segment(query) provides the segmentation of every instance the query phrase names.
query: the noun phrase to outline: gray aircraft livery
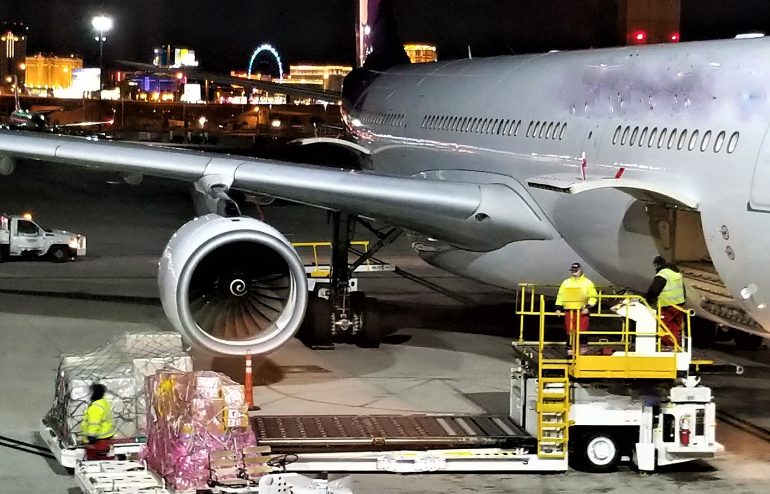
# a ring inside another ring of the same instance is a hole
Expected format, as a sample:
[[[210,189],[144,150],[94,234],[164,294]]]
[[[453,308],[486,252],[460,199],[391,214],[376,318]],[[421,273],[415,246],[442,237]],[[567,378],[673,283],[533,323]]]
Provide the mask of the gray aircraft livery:
[[[412,234],[415,251],[427,262],[461,276],[514,290],[520,281],[551,284],[561,281],[569,264],[578,260],[596,283],[644,291],[654,274],[652,259],[659,254],[679,264],[687,283],[688,303],[699,315],[736,329],[740,338],[765,336],[770,329],[770,69],[770,39],[762,38],[626,47],[405,65],[400,53],[376,47],[364,66],[348,75],[343,90],[342,118],[350,137],[334,142],[358,152],[361,170],[332,168],[13,131],[0,131],[0,173],[12,173],[17,158],[32,158],[137,176],[150,175],[190,181],[209,212],[179,228],[160,259],[159,284],[164,310],[175,327],[191,342],[219,354],[262,353],[277,348],[299,329],[309,303],[305,271],[296,253],[281,232],[253,218],[226,213],[231,189],[304,203],[399,226]],[[329,324],[329,312],[310,320],[310,324]]]

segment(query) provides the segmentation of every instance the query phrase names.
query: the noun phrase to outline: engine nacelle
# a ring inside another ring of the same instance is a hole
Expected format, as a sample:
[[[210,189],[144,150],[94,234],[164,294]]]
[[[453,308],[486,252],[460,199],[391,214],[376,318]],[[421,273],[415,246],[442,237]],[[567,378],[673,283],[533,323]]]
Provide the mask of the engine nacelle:
[[[15,169],[16,163],[16,159],[12,156],[4,154],[0,154],[0,175],[6,176],[11,174]]]
[[[278,348],[293,336],[303,320],[308,300],[307,281],[304,266],[291,244],[279,231],[264,223],[249,217],[225,218],[212,213],[194,219],[183,226],[172,236],[160,260],[158,280],[162,304],[167,317],[184,338],[195,346],[220,355],[264,354]]]

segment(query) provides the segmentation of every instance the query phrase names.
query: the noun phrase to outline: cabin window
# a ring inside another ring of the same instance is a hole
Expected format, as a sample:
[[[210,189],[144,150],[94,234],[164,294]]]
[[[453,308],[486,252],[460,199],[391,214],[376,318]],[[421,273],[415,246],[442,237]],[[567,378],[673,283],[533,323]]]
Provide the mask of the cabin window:
[[[707,130],[704,134],[701,144],[700,148],[701,152],[705,152],[707,149],[709,145],[712,134],[712,130]]]
[[[658,130],[657,127],[654,127],[651,132],[650,135],[647,145],[648,145],[648,148],[652,148],[654,146],[657,135]]]
[[[546,122],[542,122],[542,123],[538,137],[539,138],[543,138],[544,134],[546,130]]]
[[[678,141],[677,145],[677,149],[679,150],[683,149],[685,143],[687,138],[687,131],[688,130],[684,129],[681,134]]]
[[[554,126],[554,127],[553,131],[551,135],[551,139],[556,139],[560,128],[561,127],[561,123],[557,122]]]
[[[691,136],[688,146],[688,150],[691,151],[694,149],[697,144],[699,136],[699,132],[696,128],[696,130],[694,130]]]
[[[540,124],[540,121],[537,121],[535,124],[532,134],[532,136],[533,138],[537,136]]]
[[[467,117],[463,117],[463,122],[461,128],[461,129],[463,132],[467,132],[470,124],[471,118],[466,116]]]
[[[638,145],[640,148],[646,141],[647,134],[648,132],[648,127],[644,127],[639,138]]]
[[[522,122],[523,121],[517,121],[515,127],[513,134],[515,136],[519,135],[518,134],[519,129]]]
[[[639,126],[635,127],[631,135],[630,141],[628,145],[633,146],[639,133]]]
[[[494,128],[494,120],[490,118],[487,122],[485,128],[485,133],[492,133]]]
[[[714,147],[714,149],[713,147],[715,153],[719,153],[720,152],[724,142],[726,134],[725,131],[720,131],[715,140]]]
[[[739,134],[736,130],[731,136],[728,142],[727,147],[727,153],[732,153],[735,151],[738,141],[739,137]]]
[[[545,134],[545,137],[548,138],[549,136],[553,136],[553,132],[554,124],[553,122],[550,122],[548,126],[548,128]]]
[[[620,134],[621,130],[621,126],[618,126],[615,131],[613,136],[612,143],[614,145],[616,145],[618,141]]]
[[[621,138],[621,145],[625,145],[626,142],[630,131],[630,127],[626,127]]]
[[[665,142],[667,133],[667,128],[663,128],[661,131],[657,144],[657,146],[660,150],[662,148]]]
[[[671,133],[669,137],[667,145],[667,149],[672,149],[676,140],[677,133],[677,129],[675,128],[671,130]]]
[[[565,122],[562,126],[560,131],[559,134],[559,140],[562,140],[564,136],[564,134],[568,124]]]

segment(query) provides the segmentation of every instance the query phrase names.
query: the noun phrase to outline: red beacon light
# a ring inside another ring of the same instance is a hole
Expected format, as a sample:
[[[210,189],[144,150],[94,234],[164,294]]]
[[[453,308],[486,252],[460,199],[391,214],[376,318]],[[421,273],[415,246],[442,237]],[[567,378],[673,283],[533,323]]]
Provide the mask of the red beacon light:
[[[631,36],[631,40],[635,43],[640,44],[645,43],[647,40],[647,32],[643,30],[637,30],[633,32]]]
[[[675,33],[671,33],[669,37],[669,41],[673,43],[676,43],[680,41],[680,34],[677,32],[673,32]]]

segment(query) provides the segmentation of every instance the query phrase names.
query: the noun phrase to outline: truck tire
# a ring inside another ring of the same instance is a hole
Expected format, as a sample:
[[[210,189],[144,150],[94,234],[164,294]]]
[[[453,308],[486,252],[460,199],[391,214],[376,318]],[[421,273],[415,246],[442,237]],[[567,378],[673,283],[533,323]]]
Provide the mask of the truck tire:
[[[64,246],[52,246],[49,251],[49,255],[52,261],[58,263],[65,262],[69,257],[68,249]]]
[[[606,473],[614,471],[617,467],[621,458],[621,445],[617,437],[611,433],[607,432],[606,431],[587,431],[579,435],[573,444],[572,458],[575,463],[575,467],[580,470],[596,473]]]

